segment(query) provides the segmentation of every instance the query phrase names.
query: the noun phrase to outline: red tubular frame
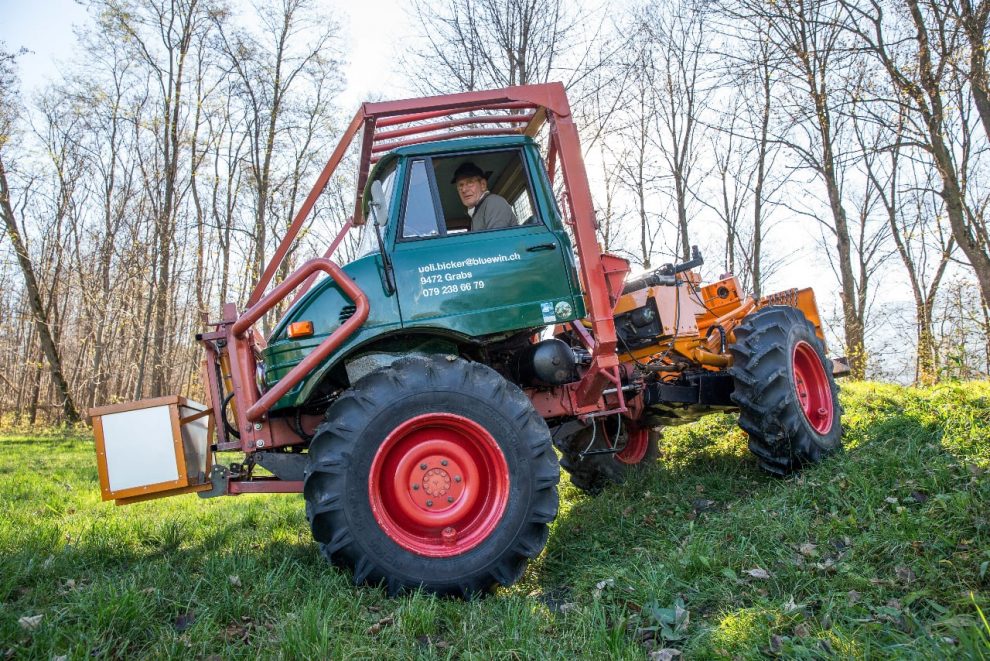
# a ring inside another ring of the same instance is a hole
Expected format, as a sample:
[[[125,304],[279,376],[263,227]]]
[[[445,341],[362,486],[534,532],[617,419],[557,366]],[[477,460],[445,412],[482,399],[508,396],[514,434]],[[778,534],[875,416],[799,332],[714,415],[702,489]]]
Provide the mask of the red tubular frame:
[[[230,329],[228,341],[233,351],[238,357],[236,371],[240,377],[241,394],[238,398],[238,417],[242,431],[250,423],[258,422],[273,405],[364,323],[370,311],[367,297],[357,286],[336,264],[327,259],[317,258],[303,264],[267,295],[242,314]],[[257,387],[252,387],[254,360],[243,360],[242,355],[247,352],[253,355],[253,348],[247,332],[254,323],[317,270],[325,271],[355,304],[356,308],[355,314],[334,331],[262,396],[258,397]]]
[[[402,146],[461,136],[537,134],[545,122],[549,124],[548,159],[552,183],[558,163],[568,195],[565,210],[573,225],[576,251],[581,264],[580,273],[591,329],[582,339],[590,345],[591,365],[581,380],[544,394],[531,393],[543,415],[590,415],[627,410],[621,395],[609,405],[602,394],[605,388],[620,383],[620,364],[615,351],[616,337],[606,268],[596,235],[596,221],[578,135],[562,83],[553,83],[423,98],[363,104],[351,120],[248,299],[246,311],[238,317],[235,307],[228,303],[216,333],[204,334],[209,359],[214,365],[219,355],[212,342],[226,338],[242,448],[246,452],[287,443],[274,439],[264,416],[270,408],[361,326],[369,314],[367,298],[330,258],[350,228],[363,223],[361,202],[372,164],[386,151]],[[310,287],[319,271],[326,272],[355,304],[357,312],[262,396],[255,383],[256,355],[265,340],[256,336],[251,326],[293,290],[301,286],[300,296]],[[265,296],[265,292],[327,184],[361,130],[354,217],[347,222],[323,257],[308,261]],[[231,484],[229,493],[298,490],[294,483],[262,482]],[[215,370],[207,369],[215,409],[223,406]],[[233,446],[221,429],[219,448]],[[452,116],[480,112],[489,113],[457,118]],[[508,125],[497,128],[477,128],[486,125]],[[375,131],[387,127],[400,127],[389,131]]]

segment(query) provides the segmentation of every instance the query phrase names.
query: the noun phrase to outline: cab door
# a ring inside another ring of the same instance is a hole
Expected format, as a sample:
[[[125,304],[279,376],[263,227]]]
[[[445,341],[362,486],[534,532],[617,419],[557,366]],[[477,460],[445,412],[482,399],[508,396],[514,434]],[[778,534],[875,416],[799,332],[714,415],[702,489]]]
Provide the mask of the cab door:
[[[404,328],[430,327],[450,329],[468,336],[480,336],[559,323],[575,318],[580,302],[576,300],[563,254],[570,248],[535,215],[512,227],[478,232],[448,230],[442,215],[433,167],[428,157],[410,159],[407,163],[406,185],[393,250],[393,261],[400,311]]]

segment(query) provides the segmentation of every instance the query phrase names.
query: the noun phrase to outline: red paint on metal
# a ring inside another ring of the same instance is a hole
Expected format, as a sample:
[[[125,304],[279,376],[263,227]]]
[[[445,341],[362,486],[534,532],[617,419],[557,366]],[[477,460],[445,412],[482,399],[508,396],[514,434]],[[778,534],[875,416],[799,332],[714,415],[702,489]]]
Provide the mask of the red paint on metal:
[[[380,144],[376,143],[372,148],[372,153],[378,154],[402,147],[431,142],[441,139],[445,140],[466,137],[498,136],[499,135],[522,135],[518,129],[506,128],[494,128],[492,129],[466,129],[457,131],[453,131],[440,135],[422,135],[418,137],[401,140],[385,144]]]
[[[494,116],[475,116],[452,119],[441,122],[432,122],[390,131],[382,131],[375,134],[374,139],[375,143],[407,136],[450,128],[478,124],[526,124],[534,117],[535,113],[525,114]]]
[[[247,408],[245,415],[248,422],[257,422],[284,395],[314,369],[334,350],[339,346],[363,324],[369,313],[368,299],[356,284],[332,261],[318,258],[308,261],[290,275],[267,295],[248,310],[232,325],[231,333],[237,341],[245,341],[245,334],[256,321],[303,282],[309,275],[317,270],[323,270],[333,279],[347,297],[353,301],[356,307],[355,313],[286,374],[260,398],[250,397],[257,394],[257,388],[247,391],[248,399],[238,399],[239,409]],[[239,367],[243,378],[245,365],[240,363]],[[255,363],[252,356],[250,363],[252,369]]]
[[[830,383],[818,354],[808,342],[800,341],[795,345],[792,356],[792,368],[796,394],[805,418],[815,431],[820,434],[830,433],[834,420],[834,409],[833,396]]]
[[[488,431],[473,420],[449,413],[432,413],[417,416],[402,423],[385,438],[372,461],[368,481],[368,495],[374,517],[385,534],[404,549],[426,557],[449,557],[463,553],[478,546],[495,530],[508,504],[510,482],[507,462],[501,449]]]
[[[535,107],[533,103],[527,102],[508,102],[506,103],[497,103],[481,104],[476,107],[463,107],[456,109],[448,109],[423,112],[412,112],[379,120],[377,125],[382,128],[413,122],[423,121],[440,117],[447,117],[477,109],[482,110],[500,110],[531,109]],[[414,103],[421,100],[414,99],[409,102]]]

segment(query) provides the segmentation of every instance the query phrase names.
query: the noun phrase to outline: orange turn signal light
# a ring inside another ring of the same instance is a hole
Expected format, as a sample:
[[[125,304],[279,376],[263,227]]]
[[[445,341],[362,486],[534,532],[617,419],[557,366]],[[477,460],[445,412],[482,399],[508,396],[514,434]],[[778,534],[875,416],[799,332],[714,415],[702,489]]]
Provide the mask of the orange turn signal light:
[[[290,324],[288,328],[288,337],[292,339],[304,337],[312,336],[314,332],[313,321],[302,321],[300,322],[295,322]]]

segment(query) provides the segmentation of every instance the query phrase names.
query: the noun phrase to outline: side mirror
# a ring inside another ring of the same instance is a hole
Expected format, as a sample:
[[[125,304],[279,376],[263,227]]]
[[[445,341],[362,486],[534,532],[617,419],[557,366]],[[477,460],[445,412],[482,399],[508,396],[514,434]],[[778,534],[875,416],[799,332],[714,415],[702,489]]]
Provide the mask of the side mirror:
[[[372,184],[370,189],[371,195],[371,201],[369,205],[370,217],[375,224],[381,225],[382,221],[380,214],[384,212],[386,208],[386,203],[384,191],[380,180],[375,180]]]

